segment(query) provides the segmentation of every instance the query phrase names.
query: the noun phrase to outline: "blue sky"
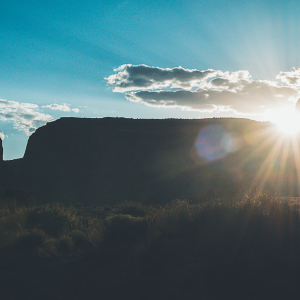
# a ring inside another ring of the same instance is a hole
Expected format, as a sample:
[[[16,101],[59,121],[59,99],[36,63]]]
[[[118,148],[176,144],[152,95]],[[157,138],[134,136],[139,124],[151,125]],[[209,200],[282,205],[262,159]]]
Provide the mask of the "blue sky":
[[[300,83],[299,61],[300,37],[299,4],[294,1],[102,1],[13,1],[0,2],[0,57],[1,69],[0,92],[0,134],[3,139],[5,160],[23,156],[28,137],[39,126],[63,116],[84,117],[98,117],[113,116],[139,118],[194,118],[231,116],[258,119],[272,119],[272,110],[281,109],[284,105],[293,106],[297,100]],[[214,70],[208,74],[203,72],[209,69]]]

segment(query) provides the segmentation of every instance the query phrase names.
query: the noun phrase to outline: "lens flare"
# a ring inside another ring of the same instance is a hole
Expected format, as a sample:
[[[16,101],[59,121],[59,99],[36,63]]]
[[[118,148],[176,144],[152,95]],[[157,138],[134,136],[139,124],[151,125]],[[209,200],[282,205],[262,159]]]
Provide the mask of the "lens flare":
[[[209,125],[205,127],[201,130],[199,134],[195,145],[199,156],[207,161],[213,161],[224,158],[228,153],[235,151],[239,149],[239,138],[235,135],[232,134],[226,130],[220,125],[212,124],[214,125]]]

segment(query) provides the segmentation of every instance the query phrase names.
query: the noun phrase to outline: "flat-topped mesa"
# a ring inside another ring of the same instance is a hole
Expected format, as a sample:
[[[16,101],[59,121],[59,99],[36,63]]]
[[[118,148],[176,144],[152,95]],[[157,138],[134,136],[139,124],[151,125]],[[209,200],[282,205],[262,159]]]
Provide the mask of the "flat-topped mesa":
[[[166,203],[175,199],[197,199],[201,201],[222,195],[234,195],[250,188],[268,154],[272,151],[273,143],[268,143],[261,152],[259,146],[270,134],[274,125],[245,119],[152,119],[105,118],[97,119],[62,118],[39,128],[29,138],[23,158],[8,161],[4,160],[0,169],[0,188],[13,187],[32,191],[38,204],[60,202],[69,205],[79,202],[86,206],[99,205],[112,205],[126,200],[154,204]],[[264,181],[270,191],[281,192],[285,195],[294,194],[294,190],[289,188],[297,177],[297,173],[292,156],[287,155],[285,182],[279,185],[275,179]]]

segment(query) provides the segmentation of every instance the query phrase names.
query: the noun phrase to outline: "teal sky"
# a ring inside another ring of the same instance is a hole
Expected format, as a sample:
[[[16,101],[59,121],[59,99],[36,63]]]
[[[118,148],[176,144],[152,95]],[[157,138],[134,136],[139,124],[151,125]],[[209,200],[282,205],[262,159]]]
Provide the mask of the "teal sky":
[[[139,118],[193,118],[216,117],[247,117],[260,120],[272,119],[270,111],[294,105],[298,98],[300,83],[299,59],[300,39],[299,2],[295,1],[94,1],[87,0],[83,1],[18,1],[13,0],[0,2],[0,60],[1,66],[0,99],[0,134],[4,140],[4,159],[23,157],[28,137],[38,127],[63,116],[76,117],[100,117],[113,116]],[[207,78],[200,71],[213,70]]]

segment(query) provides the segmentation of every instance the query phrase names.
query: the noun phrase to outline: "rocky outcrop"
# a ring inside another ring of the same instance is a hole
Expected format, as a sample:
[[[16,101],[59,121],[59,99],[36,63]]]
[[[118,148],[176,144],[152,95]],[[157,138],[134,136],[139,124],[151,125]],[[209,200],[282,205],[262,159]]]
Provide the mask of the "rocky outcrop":
[[[29,139],[24,158],[6,164],[6,180],[5,185],[34,191],[36,203],[57,202],[68,204],[79,202],[85,205],[99,205],[115,203],[120,201],[131,200],[153,203],[165,202],[175,199],[201,199],[212,193],[227,193],[249,187],[272,147],[272,143],[263,148],[259,147],[270,134],[271,124],[242,119],[212,119],[190,120],[167,119],[163,120],[142,120],[118,118],[88,119],[70,118],[62,118],[38,129]],[[293,173],[290,167],[287,172]]]
[[[2,165],[3,161],[3,149],[2,140],[0,137],[0,165]]]
[[[4,183],[4,169],[3,164],[4,166],[3,159],[3,151],[2,140],[0,137],[0,186],[2,182],[2,186]]]

